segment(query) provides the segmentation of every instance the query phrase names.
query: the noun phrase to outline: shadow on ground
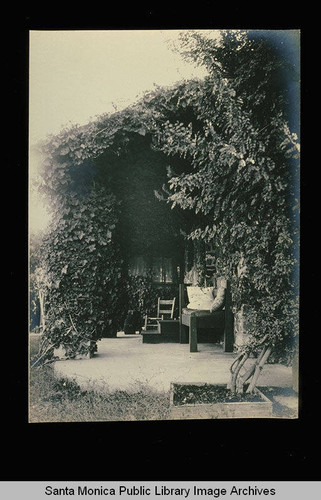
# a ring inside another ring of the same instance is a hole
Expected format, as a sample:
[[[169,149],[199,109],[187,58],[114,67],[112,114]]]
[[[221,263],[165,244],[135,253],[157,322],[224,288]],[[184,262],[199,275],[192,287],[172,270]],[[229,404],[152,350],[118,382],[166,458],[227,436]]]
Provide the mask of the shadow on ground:
[[[296,392],[290,387],[260,387],[261,392],[265,394],[272,402],[273,406],[273,417],[286,418],[298,418],[298,396]]]

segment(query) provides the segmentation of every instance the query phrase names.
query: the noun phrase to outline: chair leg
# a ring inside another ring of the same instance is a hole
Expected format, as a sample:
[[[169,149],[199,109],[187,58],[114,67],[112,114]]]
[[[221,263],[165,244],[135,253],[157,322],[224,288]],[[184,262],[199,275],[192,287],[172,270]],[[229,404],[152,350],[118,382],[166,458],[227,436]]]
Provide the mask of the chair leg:
[[[197,317],[192,314],[190,319],[189,338],[190,352],[197,352]]]

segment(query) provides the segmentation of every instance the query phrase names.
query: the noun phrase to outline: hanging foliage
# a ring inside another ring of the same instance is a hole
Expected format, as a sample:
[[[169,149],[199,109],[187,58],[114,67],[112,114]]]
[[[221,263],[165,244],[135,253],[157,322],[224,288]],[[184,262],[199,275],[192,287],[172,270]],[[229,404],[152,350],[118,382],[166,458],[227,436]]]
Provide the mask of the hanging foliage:
[[[188,236],[192,239],[200,239],[215,245],[217,253],[216,267],[219,273],[223,273],[231,280],[234,306],[236,311],[244,304],[250,305],[255,313],[256,320],[249,331],[250,340],[243,350],[246,357],[263,349],[261,358],[265,361],[273,349],[274,356],[284,360],[297,332],[298,304],[298,284],[295,274],[297,266],[298,211],[298,167],[299,147],[297,135],[290,131],[288,120],[291,114],[288,108],[288,92],[285,83],[289,77],[289,65],[277,46],[260,37],[253,38],[245,33],[222,32],[221,40],[213,42],[196,33],[188,34],[182,40],[186,56],[207,67],[210,74],[202,84],[187,84],[180,99],[191,109],[189,123],[167,121],[160,125],[156,147],[174,157],[178,155],[190,159],[191,169],[170,177],[169,186],[172,193],[169,198],[172,208],[177,206],[203,216],[201,224]],[[241,258],[246,272],[236,273]],[[238,367],[238,374],[245,361],[241,356],[242,365]]]

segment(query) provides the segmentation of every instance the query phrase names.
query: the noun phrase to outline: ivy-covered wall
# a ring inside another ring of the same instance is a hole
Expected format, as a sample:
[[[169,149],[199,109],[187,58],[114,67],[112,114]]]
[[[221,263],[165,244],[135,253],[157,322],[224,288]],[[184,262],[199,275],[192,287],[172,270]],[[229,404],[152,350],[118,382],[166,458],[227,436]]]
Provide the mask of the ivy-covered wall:
[[[70,357],[76,352],[81,353],[86,352],[89,341],[113,334],[121,326],[123,305],[120,290],[125,290],[125,283],[123,277],[121,253],[118,245],[112,238],[117,222],[117,203],[115,197],[104,188],[90,188],[85,195],[71,196],[65,210],[61,211],[59,220],[57,220],[55,230],[51,231],[45,241],[47,251],[44,253],[42,263],[46,270],[46,280],[44,284],[47,292],[46,336],[56,348],[61,343]]]

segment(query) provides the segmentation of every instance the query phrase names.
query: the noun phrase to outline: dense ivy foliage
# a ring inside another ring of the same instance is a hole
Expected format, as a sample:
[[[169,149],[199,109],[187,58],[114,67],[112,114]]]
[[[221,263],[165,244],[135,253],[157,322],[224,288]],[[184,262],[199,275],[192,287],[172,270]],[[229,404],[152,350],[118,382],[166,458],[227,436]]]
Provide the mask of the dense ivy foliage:
[[[168,159],[165,195],[174,212],[187,214],[182,219],[184,232],[188,228],[189,238],[214,244],[217,252],[217,270],[231,278],[235,311],[243,304],[252,306],[257,316],[252,332],[251,350],[266,335],[276,351],[289,347],[297,317],[297,292],[296,267],[297,231],[298,139],[289,127],[292,117],[288,107],[289,93],[287,83],[292,70],[279,48],[282,40],[272,44],[262,37],[239,32],[223,32],[218,43],[196,33],[181,38],[184,56],[208,67],[209,76],[202,80],[194,80],[148,93],[135,105],[111,115],[105,115],[83,127],[72,127],[40,144],[38,148],[42,169],[38,187],[50,202],[54,216],[50,232],[43,249],[43,265],[46,270],[47,302],[50,306],[45,333],[55,345],[69,345],[69,355],[86,350],[89,340],[100,338],[108,326],[112,332],[120,327],[128,307],[140,303],[142,311],[147,305],[146,298],[139,297],[138,280],[135,287],[126,274],[120,235],[122,207],[113,195],[117,185],[112,175],[112,163],[119,166],[130,149],[134,136],[143,138]],[[152,299],[151,290],[146,280],[141,284]],[[129,195],[126,201],[129,213],[133,201]],[[149,203],[151,198],[147,194],[144,202]]]
[[[63,346],[68,357],[72,357],[77,353],[87,353],[91,341],[112,334],[121,327],[122,318],[119,289],[122,285],[122,262],[117,245],[113,241],[113,231],[117,222],[115,197],[101,188],[90,188],[83,196],[72,194],[67,195],[66,203],[54,228],[45,239],[45,247],[52,250],[44,253],[42,262],[46,270],[44,286],[47,295],[46,336],[54,347]],[[118,323],[114,322],[118,317]]]
[[[297,330],[297,295],[298,291],[296,258],[298,230],[297,196],[298,176],[298,137],[289,130],[288,120],[291,115],[288,96],[289,65],[284,59],[284,53],[278,53],[278,45],[261,38],[224,32],[219,44],[195,34],[183,39],[186,55],[207,66],[211,75],[201,85],[188,86],[180,100],[193,110],[194,120],[187,124],[168,121],[160,128],[157,146],[168,155],[180,155],[189,160],[193,168],[172,177],[169,182],[172,193],[169,198],[173,208],[177,205],[186,210],[203,215],[203,223],[191,233],[190,237],[214,243],[217,248],[217,270],[228,276],[232,280],[233,302],[236,311],[242,304],[250,305],[255,312],[256,320],[253,324],[252,339],[248,348],[253,349],[263,336],[268,336],[268,341],[275,349],[291,345],[291,338]]]

